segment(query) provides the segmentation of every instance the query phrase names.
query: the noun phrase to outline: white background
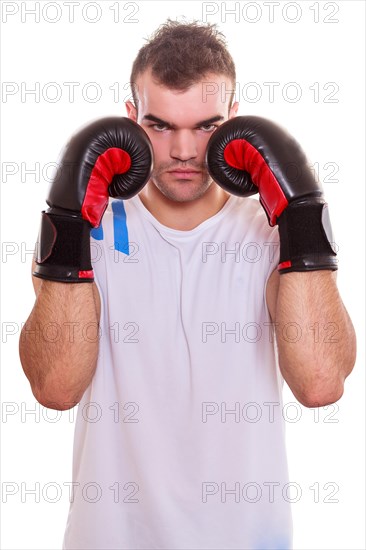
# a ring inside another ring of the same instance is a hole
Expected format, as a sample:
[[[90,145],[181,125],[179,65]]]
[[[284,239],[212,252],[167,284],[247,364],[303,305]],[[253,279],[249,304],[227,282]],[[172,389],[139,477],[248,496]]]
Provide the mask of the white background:
[[[300,486],[299,500],[293,504],[295,549],[365,549],[364,530],[364,276],[364,189],[365,5],[362,1],[314,2],[93,2],[74,2],[74,22],[70,21],[70,8],[63,2],[2,2],[2,265],[2,296],[2,549],[60,549],[68,511],[75,409],[62,413],[45,409],[35,402],[18,357],[19,328],[29,315],[34,299],[30,276],[31,256],[51,172],[47,170],[48,163],[57,161],[60,149],[77,127],[92,119],[108,115],[123,115],[131,64],[144,39],[168,17],[194,19],[217,23],[226,37],[237,67],[238,94],[241,101],[240,114],[254,114],[271,118],[286,127],[300,142],[313,163],[317,163],[329,205],[335,239],[339,249],[339,289],[358,333],[358,359],[355,369],[346,382],[345,394],[335,406],[313,410],[294,405],[285,410],[291,481]],[[284,403],[296,402],[291,392],[285,388]],[[74,89],[74,99],[66,82],[80,83]],[[37,96],[24,92],[39,86]],[[35,8],[39,13],[39,21],[30,13]],[[36,175],[24,171],[34,167]],[[97,89],[101,97],[94,101]]]

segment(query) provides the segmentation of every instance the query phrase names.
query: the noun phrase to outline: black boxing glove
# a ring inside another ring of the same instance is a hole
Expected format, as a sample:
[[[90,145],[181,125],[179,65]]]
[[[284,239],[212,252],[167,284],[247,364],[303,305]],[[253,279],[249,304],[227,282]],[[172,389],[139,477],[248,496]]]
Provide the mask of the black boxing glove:
[[[209,173],[218,184],[230,193],[241,196],[248,196],[259,192],[260,201],[266,213],[270,226],[278,224],[280,239],[280,262],[278,268],[280,273],[295,271],[328,270],[338,270],[336,253],[332,245],[332,234],[327,205],[324,200],[322,189],[309,165],[305,155],[297,142],[283,129],[269,120],[253,116],[238,116],[223,123],[212,135],[207,145],[206,160]]]
[[[52,184],[46,201],[50,208],[43,212],[36,256],[36,265],[32,275],[45,279],[61,282],[93,282],[94,278],[91,262],[90,245],[90,230],[99,226],[108,204],[109,196],[124,199],[130,198],[140,191],[149,179],[152,168],[152,148],[149,138],[143,129],[130,119],[123,117],[110,117],[97,120],[85,126],[72,136],[62,152],[58,170]]]

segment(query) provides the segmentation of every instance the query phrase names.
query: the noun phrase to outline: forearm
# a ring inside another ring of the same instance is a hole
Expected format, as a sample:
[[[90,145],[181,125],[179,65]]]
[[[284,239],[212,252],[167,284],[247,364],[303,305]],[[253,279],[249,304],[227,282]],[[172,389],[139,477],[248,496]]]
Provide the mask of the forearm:
[[[93,289],[94,283],[77,284],[61,283],[42,280],[34,307],[21,333],[20,340],[20,356],[24,372],[29,380],[33,393],[38,401],[46,407],[60,409],[70,408],[78,402],[86,388],[90,383],[95,371],[98,353],[98,316]]]
[[[276,336],[278,347],[280,369],[286,381],[299,401],[307,406],[322,406],[338,400],[343,393],[344,381],[354,366],[356,349],[355,335],[352,323],[339,295],[334,272],[327,270],[305,272],[292,272],[280,276],[275,313]]]

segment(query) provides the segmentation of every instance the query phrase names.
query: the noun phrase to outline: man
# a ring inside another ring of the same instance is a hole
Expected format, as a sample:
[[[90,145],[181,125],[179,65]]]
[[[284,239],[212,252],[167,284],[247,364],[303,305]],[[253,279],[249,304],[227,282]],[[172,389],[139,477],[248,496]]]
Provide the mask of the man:
[[[236,116],[239,107],[231,95],[220,91],[235,89],[235,66],[216,27],[167,21],[138,53],[131,75],[135,101],[126,103],[128,117],[145,131],[154,149],[154,169],[145,187],[129,200],[113,199],[105,214],[101,207],[92,234],[94,281],[86,262],[76,275],[93,284],[70,284],[46,262],[54,254],[63,192],[52,203],[51,211],[43,215],[41,251],[34,268],[37,299],[20,344],[22,364],[36,398],[46,407],[66,409],[79,403],[74,445],[73,494],[64,541],[64,549],[191,549],[291,549],[292,533],[289,503],[281,496],[288,479],[281,402],[283,377],[300,403],[310,407],[327,405],[341,398],[345,378],[352,370],[355,357],[354,329],[339,296],[332,267],[278,274],[278,228],[270,226],[260,203],[253,198],[232,196],[210,178],[205,162],[207,143],[218,127]],[[28,330],[52,322],[63,330],[63,339],[56,342],[39,341]],[[56,252],[64,260],[66,239]],[[329,325],[337,331],[333,339],[326,338]],[[319,337],[314,338],[314,324],[318,325]]]

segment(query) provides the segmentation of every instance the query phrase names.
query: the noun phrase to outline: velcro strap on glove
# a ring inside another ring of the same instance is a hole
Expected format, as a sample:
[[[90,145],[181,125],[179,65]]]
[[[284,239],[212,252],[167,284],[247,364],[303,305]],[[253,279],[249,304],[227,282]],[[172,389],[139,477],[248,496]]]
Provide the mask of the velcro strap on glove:
[[[277,220],[280,238],[280,259],[278,270],[281,274],[293,271],[332,270],[337,270],[338,268],[327,204],[319,197],[304,197],[290,203]]]
[[[90,242],[90,235],[91,225],[79,215],[62,214],[55,209],[50,209],[42,214],[36,258],[36,267],[32,275],[45,279],[61,282],[93,282],[94,276],[91,263]]]

